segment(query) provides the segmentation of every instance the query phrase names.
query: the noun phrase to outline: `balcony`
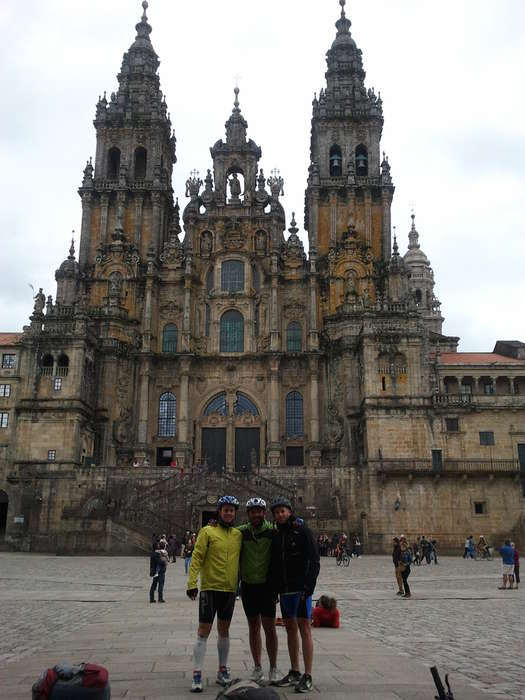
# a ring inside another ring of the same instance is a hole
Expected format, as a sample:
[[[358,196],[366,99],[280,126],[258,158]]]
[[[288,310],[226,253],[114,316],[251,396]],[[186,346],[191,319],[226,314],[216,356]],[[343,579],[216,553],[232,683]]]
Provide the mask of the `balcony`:
[[[518,408],[517,407],[525,408],[525,395],[508,393],[502,394],[497,392],[493,394],[471,394],[467,393],[461,394],[456,394],[438,393],[433,395],[432,399],[434,406],[446,408],[449,407],[468,407],[468,406],[481,408],[485,407],[489,408],[500,407]]]
[[[398,460],[377,460],[369,461],[369,465],[375,467],[377,473],[385,476],[392,475],[431,475],[466,474],[499,474],[520,475],[520,464],[518,460],[501,460],[497,459],[491,460],[444,460],[442,469],[433,469],[432,460],[400,459]]]

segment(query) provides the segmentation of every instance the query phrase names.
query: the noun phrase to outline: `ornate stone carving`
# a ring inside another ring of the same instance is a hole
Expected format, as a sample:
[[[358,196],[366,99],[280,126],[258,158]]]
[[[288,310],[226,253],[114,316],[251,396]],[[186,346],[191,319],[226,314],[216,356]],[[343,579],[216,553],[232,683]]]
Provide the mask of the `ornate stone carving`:
[[[284,306],[284,312],[287,319],[294,320],[304,320],[305,314],[305,306],[299,302],[293,301]]]
[[[212,234],[208,231],[206,231],[201,234],[200,243],[200,250],[201,256],[205,257],[209,257],[212,251],[213,240],[212,239]]]
[[[120,445],[130,441],[132,425],[131,412],[126,408],[121,409],[119,418],[113,422],[113,438],[116,443]]]
[[[327,436],[327,440],[330,446],[334,446],[342,441],[344,433],[344,422],[335,403],[330,403],[328,407],[328,417]]]

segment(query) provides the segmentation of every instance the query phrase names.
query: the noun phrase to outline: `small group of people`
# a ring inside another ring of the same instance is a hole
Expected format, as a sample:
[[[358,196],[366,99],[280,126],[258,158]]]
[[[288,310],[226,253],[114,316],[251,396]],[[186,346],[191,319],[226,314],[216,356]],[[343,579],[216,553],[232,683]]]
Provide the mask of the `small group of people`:
[[[463,558],[477,560],[478,558],[483,559],[492,559],[492,548],[485,539],[484,535],[480,535],[476,546],[473,535],[469,535],[465,540]]]
[[[228,662],[230,645],[229,630],[234,610],[239,579],[241,583],[241,600],[248,623],[250,648],[254,664],[251,679],[257,682],[263,681],[261,628],[264,632],[269,662],[268,682],[279,687],[293,687],[298,694],[312,691],[313,642],[311,633],[312,599],[320,567],[319,556],[313,535],[302,519],[294,516],[291,502],[285,497],[278,497],[271,504],[273,523],[267,518],[266,501],[256,496],[249,499],[246,505],[247,522],[237,527],[235,523],[239,502],[235,496],[223,496],[218,500],[216,519],[200,530],[193,549],[186,593],[191,600],[199,599],[199,624],[193,654],[193,678],[191,692],[202,692],[202,667],[213,622],[217,616],[218,684],[226,686],[231,680]],[[287,635],[290,669],[282,678],[277,669],[276,605],[278,600]],[[299,656],[301,646],[305,673],[300,673]],[[328,608],[321,604],[333,616],[333,601],[328,601]],[[320,611],[316,616],[320,624],[324,614]]]
[[[422,534],[412,545],[411,549],[413,558],[413,563],[418,566],[424,563],[430,565],[431,563],[438,564],[437,543],[436,539],[428,539]]]
[[[411,565],[414,561],[412,551],[405,536],[401,535],[400,537],[395,536],[393,539],[393,547],[392,558],[395,571],[395,577],[398,588],[396,595],[407,599],[411,598],[411,591],[408,581],[411,571]]]
[[[520,581],[519,568],[519,551],[514,542],[507,538],[499,551],[502,558],[502,585],[498,588],[501,590],[507,590],[518,589]]]
[[[351,535],[350,540],[344,531],[343,533],[334,533],[330,539],[327,534],[323,533],[318,536],[317,543],[320,556],[330,556],[335,557],[343,552],[352,557],[360,558],[362,549],[360,539],[358,535]]]

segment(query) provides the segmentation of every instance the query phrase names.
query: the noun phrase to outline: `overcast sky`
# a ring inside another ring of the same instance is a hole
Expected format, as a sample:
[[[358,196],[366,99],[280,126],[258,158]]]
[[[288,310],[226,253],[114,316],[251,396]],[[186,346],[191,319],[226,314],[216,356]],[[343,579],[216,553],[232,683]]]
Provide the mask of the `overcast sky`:
[[[382,92],[385,121],[382,146],[390,158],[396,190],[392,214],[402,252],[406,250],[413,203],[422,247],[432,262],[445,318],[444,333],[461,337],[460,350],[491,351],[496,339],[525,339],[524,291],[525,229],[525,44],[523,37],[525,2],[520,0],[348,0],[353,36],[363,53],[367,86]],[[72,229],[80,230],[81,206],[77,192],[86,160],[95,150],[94,113],[99,94],[116,90],[122,55],[135,38],[134,26],[143,12],[139,0],[2,0],[0,74],[2,97],[0,109],[0,234],[1,238],[0,331],[20,331],[32,309],[30,283],[55,296],[54,272],[67,254]],[[249,125],[249,134],[262,148],[262,166],[267,174],[277,166],[285,180],[284,204],[288,222],[294,210],[302,226],[304,193],[309,157],[311,98],[324,85],[325,55],[335,35],[334,23],[341,11],[337,0],[151,0],[148,15],[153,29],[152,42],[161,60],[160,75],[178,140],[174,190],[184,206],[184,183],[190,170],[210,167],[209,147],[224,135],[224,123],[232,108],[234,76],[240,75],[240,105]]]

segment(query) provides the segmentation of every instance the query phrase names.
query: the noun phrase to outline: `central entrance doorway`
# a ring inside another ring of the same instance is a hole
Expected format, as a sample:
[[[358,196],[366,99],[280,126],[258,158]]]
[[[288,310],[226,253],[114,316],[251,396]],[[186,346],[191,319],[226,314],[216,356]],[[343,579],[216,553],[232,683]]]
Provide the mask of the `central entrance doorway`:
[[[221,473],[226,469],[226,428],[202,428],[202,460],[207,466],[209,470]]]
[[[265,436],[265,424],[255,403],[248,395],[240,391],[224,391],[210,398],[204,408],[203,414],[197,423],[196,444],[197,442],[196,458],[206,468],[211,471],[234,471],[240,473],[247,473],[259,469],[261,454],[264,454]]]

